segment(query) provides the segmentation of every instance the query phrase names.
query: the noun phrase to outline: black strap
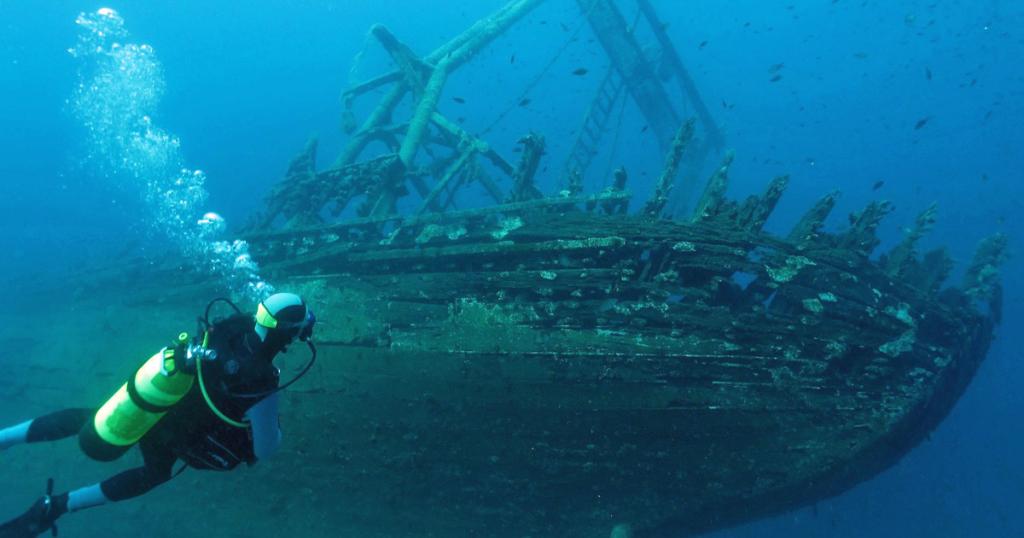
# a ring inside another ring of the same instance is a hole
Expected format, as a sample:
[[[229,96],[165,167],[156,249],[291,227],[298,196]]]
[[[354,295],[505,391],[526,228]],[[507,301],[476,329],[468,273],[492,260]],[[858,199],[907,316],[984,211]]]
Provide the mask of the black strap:
[[[133,374],[129,379],[127,383],[127,391],[132,402],[145,411],[152,413],[162,413],[168,411],[172,406],[161,406],[155,405],[145,400],[139,393],[135,384],[135,375]]]

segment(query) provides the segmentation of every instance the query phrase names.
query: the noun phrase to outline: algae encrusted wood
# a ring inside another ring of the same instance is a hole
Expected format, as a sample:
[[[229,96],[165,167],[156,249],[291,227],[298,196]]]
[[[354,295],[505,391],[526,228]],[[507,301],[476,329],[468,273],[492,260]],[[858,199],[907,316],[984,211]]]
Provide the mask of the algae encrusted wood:
[[[693,218],[684,222],[623,211],[625,171],[614,186],[597,195],[542,198],[479,209],[376,218],[252,236],[253,247],[275,281],[292,282],[313,300],[333,304],[327,314],[351,320],[319,334],[323,348],[343,358],[352,352],[375,359],[356,370],[337,365],[308,396],[310,407],[355,409],[386,421],[374,408],[431,409],[384,428],[351,421],[358,438],[373,437],[373,447],[346,440],[347,452],[365,468],[387,468],[431,490],[370,481],[325,467],[317,472],[350,481],[368,499],[398,498],[420,520],[489,526],[496,536],[598,534],[617,524],[629,524],[637,536],[675,536],[734,524],[838,493],[894,462],[944,417],[982,361],[999,315],[998,265],[1005,257],[1005,239],[983,241],[961,288],[943,287],[950,265],[941,250],[919,256],[914,246],[935,219],[926,209],[901,243],[876,263],[877,229],[890,205],[876,202],[851,216],[849,228],[831,234],[822,230],[837,193],[822,198],[783,239],[762,231],[788,184],[785,176],[770,181],[763,192],[738,202],[725,197],[731,154],[711,178]],[[399,376],[403,368],[415,373],[416,382],[396,392],[374,384],[377,376]],[[537,160],[526,155],[519,168],[526,178]],[[978,300],[988,302],[988,313],[973,307]],[[551,521],[544,510],[556,510],[562,517]]]

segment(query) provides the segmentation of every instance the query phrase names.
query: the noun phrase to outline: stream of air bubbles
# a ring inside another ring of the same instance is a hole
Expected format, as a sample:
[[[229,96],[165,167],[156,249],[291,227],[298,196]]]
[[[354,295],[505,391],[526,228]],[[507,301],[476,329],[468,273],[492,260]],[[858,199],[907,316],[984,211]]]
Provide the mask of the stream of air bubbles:
[[[123,18],[113,9],[102,8],[94,12],[80,14],[76,20],[79,30],[78,42],[67,51],[80,62],[78,84],[69,102],[71,110],[87,132],[88,159],[101,177],[120,182],[141,195],[145,225],[158,235],[168,240],[199,269],[220,278],[234,295],[257,301],[272,293],[273,287],[260,278],[258,264],[251,258],[246,241],[225,239],[225,222],[216,212],[203,212],[208,196],[205,172],[184,166],[179,138],[155,125],[153,118],[165,89],[162,68],[151,45],[126,42],[129,38]]]

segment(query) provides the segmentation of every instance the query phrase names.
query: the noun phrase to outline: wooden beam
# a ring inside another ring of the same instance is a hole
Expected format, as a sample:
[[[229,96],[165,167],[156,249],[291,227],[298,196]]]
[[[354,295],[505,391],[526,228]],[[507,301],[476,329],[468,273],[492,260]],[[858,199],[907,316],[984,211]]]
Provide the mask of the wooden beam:
[[[800,246],[805,246],[809,243],[817,239],[824,222],[834,207],[839,195],[838,191],[833,191],[820,199],[804,214],[788,235],[788,240]]]
[[[534,184],[534,179],[541,157],[544,152],[545,142],[543,137],[532,132],[518,141],[523,147],[522,157],[513,175],[513,187],[509,198],[509,202],[517,202],[540,198],[541,194]]]
[[[709,180],[704,192],[695,209],[692,218],[693,222],[704,220],[708,220],[714,217],[725,200],[725,194],[728,183],[728,174],[729,168],[734,158],[734,153],[728,152],[723,159],[722,163]]]
[[[648,21],[651,29],[660,45],[665,59],[676,74],[681,89],[688,98],[704,129],[708,143],[711,148],[720,149],[724,144],[724,139],[709,110],[702,98],[692,78],[682,62],[674,45],[665,30],[665,25],[661,22],[649,0],[637,0],[640,10]]]
[[[644,208],[644,213],[652,217],[659,217],[664,209],[681,161],[684,151],[694,134],[695,121],[691,118],[681,126],[677,132],[667,156],[662,173],[658,181],[654,192]]]
[[[435,207],[437,212],[441,210],[436,203],[436,198],[463,169],[476,153],[473,148],[468,148],[449,166],[440,180],[435,184],[433,188],[425,198],[423,202],[415,214],[419,215],[423,213],[430,207]]]
[[[265,232],[244,235],[242,238],[249,241],[285,240],[290,238],[306,236],[331,234],[350,228],[354,228],[403,220],[403,225],[412,225],[486,216],[496,214],[514,213],[541,208],[567,206],[608,201],[629,199],[633,195],[628,191],[622,191],[572,197],[555,197],[456,211],[450,211],[438,214],[428,213],[414,217],[398,215],[387,215],[380,217],[363,217],[332,225],[317,227]]]

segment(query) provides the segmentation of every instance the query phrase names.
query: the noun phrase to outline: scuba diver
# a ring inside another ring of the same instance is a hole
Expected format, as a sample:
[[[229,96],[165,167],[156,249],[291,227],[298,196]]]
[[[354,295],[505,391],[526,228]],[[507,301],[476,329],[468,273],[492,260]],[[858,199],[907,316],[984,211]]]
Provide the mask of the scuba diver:
[[[36,501],[24,514],[0,526],[0,538],[29,538],[51,530],[56,534],[55,522],[63,514],[139,496],[176,476],[187,467],[202,470],[230,471],[243,462],[251,465],[272,455],[280,442],[277,394],[307,373],[317,358],[311,338],[316,318],[300,296],[290,293],[276,293],[259,303],[255,316],[244,313],[228,299],[219,298],[211,301],[200,321],[200,333],[192,340],[183,332],[171,344],[146,361],[100,409],[75,408],[62,410],[0,430],[0,451],[17,444],[52,441],[77,435],[81,449],[90,457],[101,461],[113,461],[138,444],[145,465],[115,475],[101,482],[64,493],[52,494],[53,482],[50,478],[46,495]],[[296,340],[306,343],[312,357],[296,377],[281,385],[279,369],[271,361]],[[225,302],[234,309],[234,314],[210,324],[210,310],[217,302]],[[172,471],[178,459],[184,463],[176,473]]]

